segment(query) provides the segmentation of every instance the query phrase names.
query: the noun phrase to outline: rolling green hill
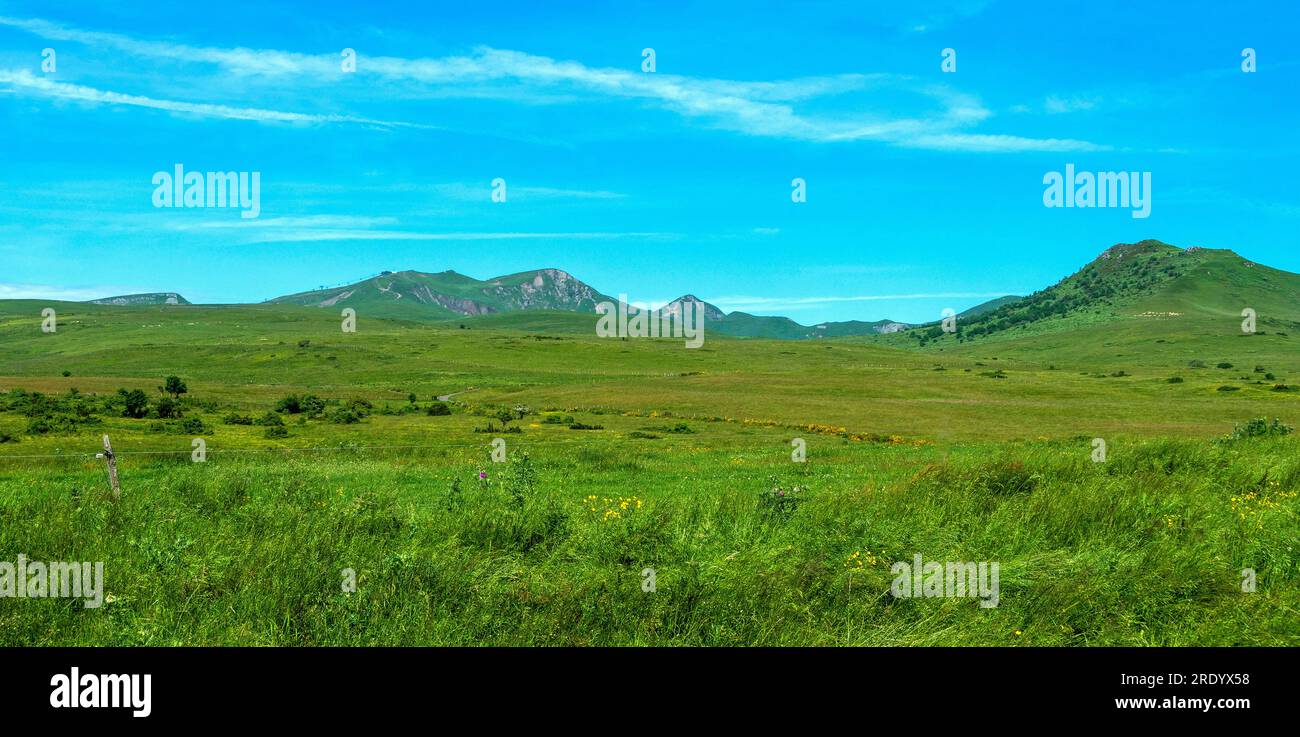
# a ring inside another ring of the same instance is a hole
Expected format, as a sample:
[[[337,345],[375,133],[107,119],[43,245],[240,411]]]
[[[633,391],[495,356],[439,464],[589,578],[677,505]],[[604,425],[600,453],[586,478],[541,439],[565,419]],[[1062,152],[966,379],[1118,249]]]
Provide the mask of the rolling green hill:
[[[891,336],[890,343],[956,350],[983,350],[1006,343],[1038,353],[1061,349],[1066,356],[1083,352],[1098,357],[1122,356],[1125,351],[1109,350],[1126,344],[1130,350],[1158,351],[1199,338],[1241,338],[1263,343],[1285,341],[1300,328],[1300,275],[1255,264],[1229,250],[1190,248],[1185,250],[1153,240],[1113,246],[1073,275],[1048,288],[965,319],[958,318],[956,334],[946,335],[936,323]],[[1242,331],[1243,310],[1253,309],[1257,316],[1256,333]]]
[[[998,309],[1022,299],[1022,297],[1015,295],[1007,295],[977,305],[957,314],[958,319],[963,318],[970,319]]]
[[[54,598],[0,608],[0,645],[828,645],[1293,645],[1300,641],[1300,556],[1295,545],[1300,508],[1300,394],[1285,386],[1300,375],[1300,353],[1279,325],[1294,276],[1194,251],[1189,268],[1088,323],[1065,315],[966,341],[850,337],[820,340],[737,339],[713,332],[698,350],[673,339],[600,339],[591,313],[537,309],[400,320],[359,312],[356,332],[342,333],[338,311],[303,305],[107,305],[37,300],[0,301],[0,520],[0,547],[47,559],[112,561],[102,616]],[[1003,568],[1000,605],[991,611],[969,601],[890,601],[891,565],[921,551],[930,560],[997,560]],[[123,491],[109,492],[99,449],[110,434]],[[1242,338],[1234,301],[1258,305],[1261,333]],[[358,592],[339,593],[339,570],[361,573]],[[647,565],[657,570],[659,591],[651,597],[639,589]],[[178,399],[161,388],[170,374],[188,388]],[[1246,568],[1258,572],[1258,591],[1240,590]],[[57,311],[57,332],[41,330],[46,307]],[[807,462],[792,463],[793,441],[806,441]],[[508,443],[505,461],[489,455],[498,436]],[[197,438],[206,442],[206,460],[192,456]]]
[[[601,301],[617,302],[616,298],[603,294],[564,271],[556,269],[542,269],[513,274],[482,281],[451,271],[431,274],[413,271],[387,272],[353,284],[298,293],[269,300],[270,304],[287,304],[327,308],[350,307],[367,316],[428,321],[452,321],[460,318],[517,312],[564,312],[591,313]],[[785,317],[757,316],[742,312],[727,313],[689,293],[659,308],[665,314],[680,315],[682,305],[688,302],[703,310],[708,331],[736,337],[800,340],[812,338],[871,335],[907,327],[891,320],[830,322],[807,327]],[[573,321],[550,315],[485,323],[513,325],[515,329],[538,330],[557,329],[564,332],[595,329],[591,320]]]
[[[343,308],[349,307],[373,316],[425,320],[523,310],[564,310],[580,312],[593,312],[597,303],[611,299],[565,272],[557,269],[541,269],[502,276],[484,281],[451,271],[432,274],[413,271],[387,272],[354,284],[293,294],[269,300],[274,304],[290,304],[318,307]]]
[[[95,304],[126,306],[167,305],[186,305],[191,303],[182,296],[173,292],[147,293],[116,296],[90,300],[90,303]]]

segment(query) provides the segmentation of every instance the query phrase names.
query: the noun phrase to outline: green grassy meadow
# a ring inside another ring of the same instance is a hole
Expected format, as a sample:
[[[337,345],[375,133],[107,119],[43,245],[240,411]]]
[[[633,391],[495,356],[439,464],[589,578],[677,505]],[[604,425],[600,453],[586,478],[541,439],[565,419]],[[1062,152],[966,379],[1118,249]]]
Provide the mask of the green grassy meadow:
[[[680,340],[599,340],[589,315],[540,311],[426,322],[360,317],[356,334],[343,334],[336,311],[288,305],[123,307],[8,300],[0,303],[0,480],[0,560],[104,561],[107,599],[99,610],[68,599],[0,599],[0,645],[1295,645],[1300,638],[1300,435],[1225,436],[1261,416],[1300,425],[1300,353],[1278,325],[1244,336],[1230,310],[1199,310],[1180,323],[1132,309],[1114,320],[1058,331],[1016,328],[987,341],[909,343],[906,335],[789,342],[710,336],[702,348],[687,351]],[[1000,604],[982,609],[974,598],[901,599],[890,595],[890,564],[920,552],[926,560],[1000,562]],[[141,389],[155,405],[167,375],[185,379],[180,418],[124,418],[115,402],[117,389]],[[115,501],[96,453],[103,433],[113,438],[124,491]],[[275,412],[278,401],[291,394],[323,399],[320,413]],[[530,411],[500,433],[498,411],[523,405]],[[40,312],[57,309],[58,333],[40,333]],[[495,464],[489,456],[493,437],[506,438],[507,461]],[[283,430],[226,421],[280,416]],[[792,438],[807,441],[807,463],[791,462]],[[207,441],[207,462],[190,461],[194,436]],[[1243,568],[1256,570],[1257,590],[1242,592]],[[1093,462],[1093,438],[1106,441],[1107,461]],[[343,570],[356,571],[356,592],[342,591]],[[641,590],[646,568],[655,570],[655,592]],[[450,415],[427,413],[445,394]]]

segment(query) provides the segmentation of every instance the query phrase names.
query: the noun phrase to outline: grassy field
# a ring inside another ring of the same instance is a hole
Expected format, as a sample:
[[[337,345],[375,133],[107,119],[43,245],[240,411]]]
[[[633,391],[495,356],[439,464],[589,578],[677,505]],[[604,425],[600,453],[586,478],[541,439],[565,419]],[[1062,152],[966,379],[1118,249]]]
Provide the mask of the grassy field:
[[[902,347],[897,337],[795,342],[712,337],[696,351],[672,340],[598,340],[587,315],[528,313],[426,323],[360,318],[357,334],[342,334],[335,312],[285,305],[132,307],[4,301],[0,311],[0,509],[0,560],[105,561],[107,602],[97,610],[68,599],[0,599],[0,645],[148,644],[1269,645],[1300,644],[1300,438],[1274,434],[1224,439],[1238,425],[1260,416],[1300,424],[1300,354],[1276,330],[1240,338],[1239,316],[1203,317],[1178,329],[1146,316],[1064,333],[1011,331],[997,340]],[[919,553],[927,560],[1000,562],[1000,605],[983,609],[974,598],[894,598],[890,565]],[[175,374],[189,384],[177,418],[123,418],[117,389],[141,389],[156,408],[164,377]],[[95,453],[103,433],[112,436],[122,476],[123,497],[114,501]],[[320,396],[320,412],[274,411],[289,394]],[[530,409],[503,434],[496,413],[519,404]],[[39,332],[41,308],[59,313],[58,333]],[[192,437],[207,441],[207,462],[190,462]],[[505,437],[509,460],[493,463],[489,443]],[[792,438],[807,442],[807,463],[791,462]],[[450,395],[448,415],[430,415],[434,395]],[[284,425],[228,424],[232,416],[262,422],[269,413]],[[1242,592],[1244,568],[1256,570],[1257,591]],[[1107,461],[1093,462],[1093,438],[1107,442]],[[357,572],[356,592],[342,591],[343,570]],[[641,590],[646,568],[655,570],[655,592]]]

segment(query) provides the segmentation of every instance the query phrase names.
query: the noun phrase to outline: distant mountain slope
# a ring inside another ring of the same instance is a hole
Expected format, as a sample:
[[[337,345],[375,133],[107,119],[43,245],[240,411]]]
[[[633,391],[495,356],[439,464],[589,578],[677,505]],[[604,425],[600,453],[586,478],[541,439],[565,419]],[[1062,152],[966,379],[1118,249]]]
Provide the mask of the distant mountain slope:
[[[773,316],[759,316],[737,311],[727,314],[724,319],[713,325],[705,325],[707,330],[738,337],[784,339],[793,340],[810,338],[810,328],[799,324],[787,317]]]
[[[93,304],[128,306],[147,305],[187,305],[191,303],[182,296],[173,292],[163,292],[161,293],[145,293],[102,298],[88,301]]]
[[[542,269],[503,276],[483,281],[451,271],[431,274],[413,271],[389,272],[351,285],[311,291],[274,298],[271,303],[327,307],[350,307],[376,316],[416,319],[435,319],[521,310],[557,310],[583,312],[594,312],[596,304],[609,298],[567,273],[557,269]]]
[[[956,343],[978,343],[1075,330],[1133,320],[1175,320],[1170,330],[1185,331],[1206,325],[1231,327],[1246,307],[1256,311],[1261,329],[1270,323],[1283,329],[1300,326],[1300,275],[1255,264],[1231,251],[1191,247],[1185,250],[1152,239],[1143,242],[1111,246],[1079,271],[1045,289],[957,321]],[[922,346],[934,341],[949,342],[937,323],[908,331],[906,337]]]
[[[911,326],[907,324],[889,320],[882,320],[871,322],[853,320],[847,321],[820,323],[811,327],[812,335],[826,338],[878,334],[885,334],[898,332]]]
[[[895,332],[910,326],[890,320],[882,320],[873,322],[855,321],[828,322],[810,326],[804,326],[787,317],[775,316],[759,316],[737,311],[728,314],[715,325],[709,325],[708,329],[725,334],[740,337],[770,338],[794,340],[872,335]]]
[[[998,309],[1002,307],[1013,303],[1024,298],[1014,295],[1008,295],[990,300],[970,308],[957,314],[958,319],[970,319]]]
[[[726,316],[722,310],[711,304],[703,301],[691,294],[686,294],[661,307],[660,312],[665,315],[680,316],[682,304],[693,303],[695,311],[703,308],[706,322],[712,322],[724,320]]]
[[[428,273],[413,271],[389,272],[349,285],[315,290],[274,298],[269,303],[335,308],[350,307],[371,316],[424,320],[442,320],[523,311],[593,312],[600,301],[618,302],[560,269],[541,269],[481,280],[451,271]],[[814,338],[880,334],[909,327],[891,320],[831,322],[809,327],[780,316],[758,316],[740,312],[727,313],[689,293],[660,307],[662,314],[680,315],[684,304],[691,303],[703,311],[708,331],[739,337],[801,340]],[[549,318],[540,320],[504,321],[499,324],[546,325],[555,322]]]

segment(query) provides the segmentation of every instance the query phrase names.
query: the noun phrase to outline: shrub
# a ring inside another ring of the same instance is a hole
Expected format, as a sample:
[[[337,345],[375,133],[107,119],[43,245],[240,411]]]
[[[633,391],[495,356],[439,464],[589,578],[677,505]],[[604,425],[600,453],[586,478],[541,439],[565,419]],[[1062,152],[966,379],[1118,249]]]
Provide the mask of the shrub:
[[[1240,387],[1233,386],[1229,385],[1222,385],[1218,387],[1216,391],[1221,392],[1232,392],[1239,391]]]
[[[182,416],[179,404],[176,400],[169,397],[165,397],[158,400],[155,409],[156,416],[160,419],[176,419]]]
[[[276,404],[274,411],[291,414],[297,414],[302,411],[301,404],[301,399],[295,394],[291,394],[279,400]]]
[[[1231,440],[1238,440],[1255,437],[1278,437],[1291,434],[1294,429],[1275,418],[1270,422],[1267,418],[1254,418],[1243,424],[1236,424],[1233,431],[1225,438]]]
[[[284,425],[283,419],[276,413],[268,411],[261,417],[254,421],[254,424],[266,427],[283,427]]]
[[[148,396],[141,390],[137,389],[128,391],[125,389],[118,389],[118,395],[124,405],[123,416],[128,418],[137,419],[144,418],[148,413]]]
[[[198,417],[190,417],[179,422],[178,430],[182,433],[192,435],[204,435],[210,433],[210,428]]]
[[[1167,379],[1166,382],[1171,384],[1182,383],[1184,382],[1183,378],[1178,376],[1174,376]]]
[[[1204,361],[1198,359],[1194,359],[1189,361],[1187,365],[1192,368],[1203,368],[1207,366]]]
[[[362,416],[349,407],[340,407],[327,414],[327,419],[331,422],[337,424],[354,424],[358,423],[362,420]]]
[[[542,418],[541,423],[546,424],[571,424],[575,422],[575,420],[571,415],[553,414],[548,414]]]
[[[268,439],[287,438],[289,434],[287,429],[282,425],[277,426],[267,426],[264,432],[264,437]]]
[[[277,402],[275,411],[288,414],[300,414],[317,415],[325,409],[325,401],[314,395],[305,395],[300,397],[294,393],[283,398]]]
[[[1233,368],[1233,364],[1229,362],[1221,362],[1216,365],[1217,368],[1222,369],[1229,369]]]
[[[605,428],[600,425],[590,425],[580,422],[575,422],[569,425],[569,430],[602,430]]]
[[[629,435],[630,438],[643,439],[660,439],[662,436],[651,433],[640,431],[632,431]]]
[[[445,402],[435,401],[426,409],[426,414],[429,416],[445,416],[453,414],[452,413],[450,408]]]
[[[374,407],[372,403],[364,399],[351,399],[342,406],[360,418],[364,418],[372,414]]]
[[[34,418],[29,421],[27,428],[27,433],[31,435],[42,435],[52,433],[54,428],[47,418]]]
[[[19,438],[6,431],[0,431],[0,444],[11,443],[19,443]]]
[[[223,418],[223,422],[228,425],[237,425],[250,426],[254,424],[254,419],[248,416],[235,413],[230,413]]]

